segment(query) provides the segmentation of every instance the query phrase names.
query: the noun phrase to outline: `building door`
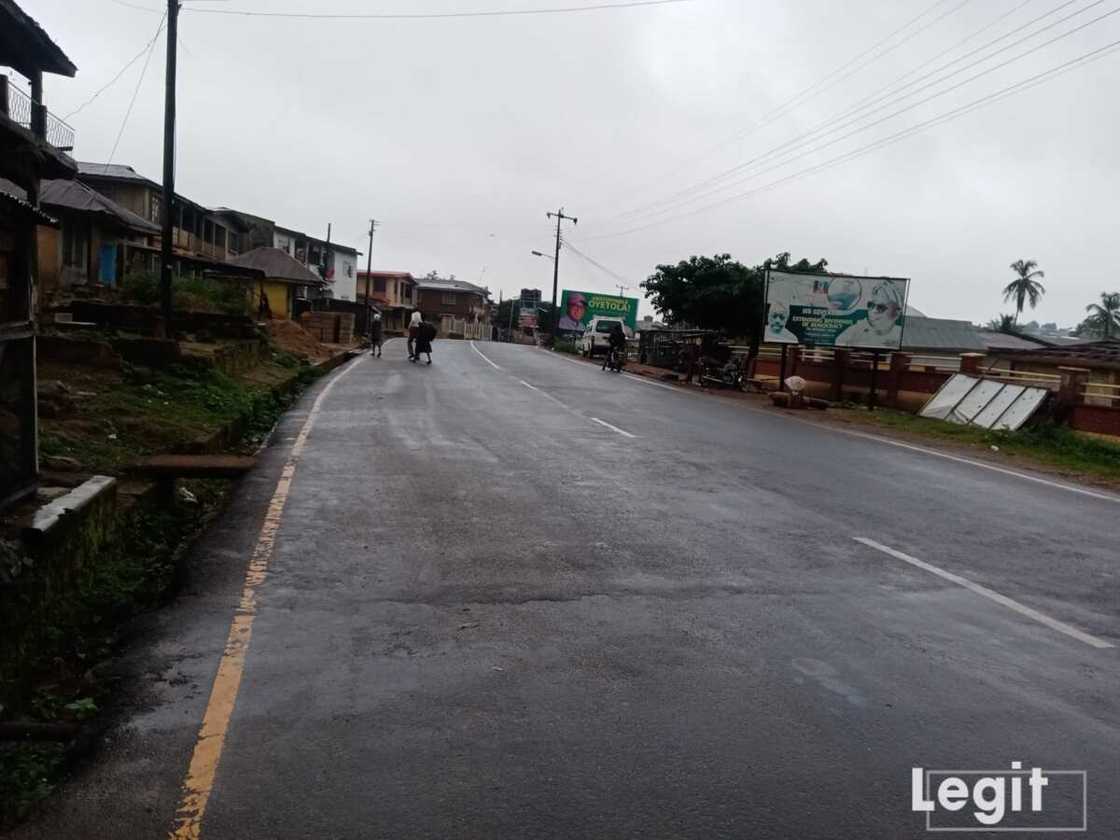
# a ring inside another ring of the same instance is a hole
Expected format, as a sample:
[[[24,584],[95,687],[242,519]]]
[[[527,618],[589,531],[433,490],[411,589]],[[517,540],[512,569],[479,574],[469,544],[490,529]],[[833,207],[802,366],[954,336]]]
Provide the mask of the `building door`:
[[[98,280],[102,285],[111,286],[115,286],[117,277],[117,243],[101,243],[99,251],[99,263]]]

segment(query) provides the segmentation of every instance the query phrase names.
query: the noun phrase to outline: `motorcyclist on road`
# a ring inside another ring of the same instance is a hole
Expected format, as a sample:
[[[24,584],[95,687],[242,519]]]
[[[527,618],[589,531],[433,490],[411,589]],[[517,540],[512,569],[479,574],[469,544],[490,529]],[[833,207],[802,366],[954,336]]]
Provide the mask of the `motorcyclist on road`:
[[[617,364],[621,369],[621,361],[625,358],[626,342],[626,338],[625,333],[621,324],[616,322],[612,326],[608,337],[609,347],[607,356],[604,360],[603,369],[605,370],[615,357],[615,353],[619,353]]]

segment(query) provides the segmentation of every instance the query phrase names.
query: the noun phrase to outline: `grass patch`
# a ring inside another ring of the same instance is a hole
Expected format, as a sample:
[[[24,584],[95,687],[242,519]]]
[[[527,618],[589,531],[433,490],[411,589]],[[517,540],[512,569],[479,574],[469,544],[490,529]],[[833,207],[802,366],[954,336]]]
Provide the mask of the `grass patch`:
[[[886,409],[850,412],[862,421],[886,428],[965,445],[989,447],[996,445],[1003,454],[1024,458],[1072,472],[1120,481],[1120,445],[1075,432],[1066,427],[1050,423],[1043,423],[1027,427],[1015,432],[986,430],[973,426],[965,426]]]
[[[59,744],[17,744],[0,745],[0,830],[10,827],[26,817],[34,806],[50,794],[65,763],[65,748]]]
[[[579,355],[580,351],[575,341],[571,340],[557,339],[554,343],[552,349],[558,352],[574,355]]]
[[[74,410],[42,421],[40,448],[43,456],[60,456],[77,460],[86,470],[119,475],[127,464],[140,456],[178,450],[191,442],[201,440],[231,423],[242,424],[245,444],[251,446],[259,442],[289,405],[291,399],[273,392],[273,385],[296,374],[302,386],[319,376],[319,369],[295,363],[288,354],[278,354],[277,358],[254,370],[251,378],[234,378],[206,364],[175,365],[164,371],[155,372],[126,366],[122,374],[90,373],[41,365],[40,380],[59,378],[77,392],[91,395],[76,400]]]

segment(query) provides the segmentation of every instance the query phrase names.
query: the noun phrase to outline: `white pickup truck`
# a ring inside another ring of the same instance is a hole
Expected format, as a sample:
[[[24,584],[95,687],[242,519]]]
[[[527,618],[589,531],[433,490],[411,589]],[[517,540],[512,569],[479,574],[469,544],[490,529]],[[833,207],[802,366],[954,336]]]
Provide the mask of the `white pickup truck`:
[[[580,340],[579,347],[581,354],[589,358],[599,354],[608,352],[609,346],[609,335],[615,324],[621,324],[628,339],[632,337],[631,332],[620,319],[600,316],[595,316],[588,324]]]

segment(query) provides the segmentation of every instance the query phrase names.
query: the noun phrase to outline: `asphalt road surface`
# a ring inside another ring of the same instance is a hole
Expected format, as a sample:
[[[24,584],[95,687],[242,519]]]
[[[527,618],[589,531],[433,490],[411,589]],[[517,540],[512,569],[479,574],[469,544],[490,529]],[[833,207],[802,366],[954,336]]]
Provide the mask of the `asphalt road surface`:
[[[1087,834],[1059,836],[1120,837],[1119,499],[812,425],[772,409],[697,395],[526,347],[440,340],[432,367],[407,363],[402,341],[392,341],[379,361],[365,356],[322,381],[284,421],[258,469],[238,487],[232,506],[195,550],[190,586],[174,604],[143,622],[120,668],[133,692],[104,746],[37,818],[14,834],[20,838],[155,838],[175,830],[204,840],[316,838],[928,838],[924,814],[911,811],[911,768],[1009,770],[1012,765],[1086,771]],[[1009,815],[1003,825],[1067,825],[1081,818],[1081,776],[1051,776],[1042,813]],[[932,814],[935,827],[977,810]],[[250,602],[242,600],[251,557]]]

